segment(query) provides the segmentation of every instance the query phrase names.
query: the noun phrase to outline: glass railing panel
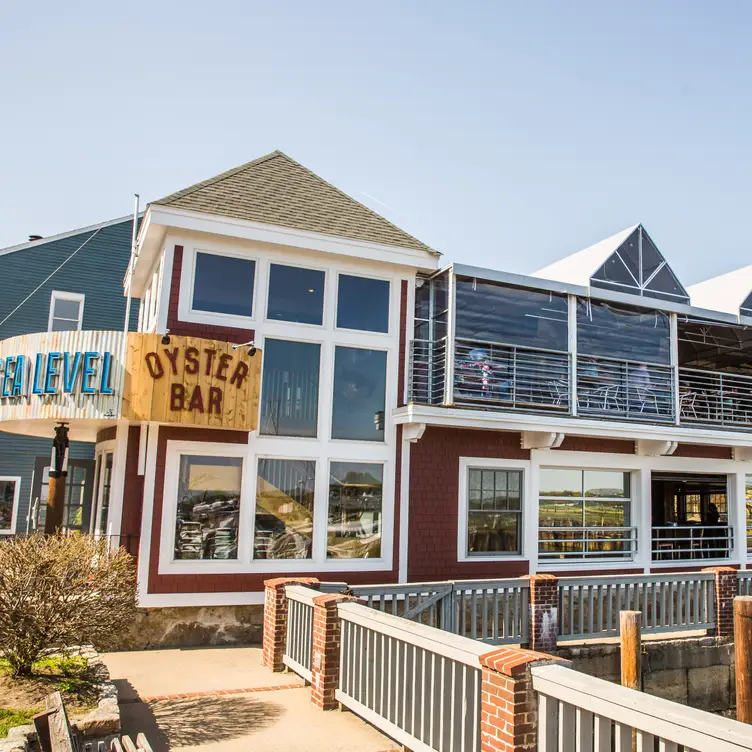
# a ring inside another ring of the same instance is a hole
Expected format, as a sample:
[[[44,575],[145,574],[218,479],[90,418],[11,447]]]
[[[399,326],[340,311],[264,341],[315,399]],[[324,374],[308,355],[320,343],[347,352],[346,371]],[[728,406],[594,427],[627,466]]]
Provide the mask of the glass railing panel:
[[[496,405],[500,408],[570,413],[570,361],[568,353],[457,338],[455,345],[454,374],[454,403],[462,405]]]
[[[648,422],[675,422],[672,367],[631,361],[592,357],[580,355],[577,364],[577,389],[578,415],[597,416],[610,419],[623,419]]]
[[[679,367],[679,393],[680,421],[684,424],[704,424],[752,430],[752,376]]]

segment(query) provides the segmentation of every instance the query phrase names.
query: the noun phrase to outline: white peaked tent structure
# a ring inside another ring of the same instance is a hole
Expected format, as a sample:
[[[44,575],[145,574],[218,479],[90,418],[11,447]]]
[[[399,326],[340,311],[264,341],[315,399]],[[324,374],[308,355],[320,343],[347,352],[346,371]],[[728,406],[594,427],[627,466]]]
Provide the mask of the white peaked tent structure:
[[[689,295],[641,224],[637,224],[533,273],[535,277],[584,286],[681,303],[689,303]]]
[[[691,285],[688,289],[693,306],[700,307],[732,314],[736,316],[752,317],[752,265]]]

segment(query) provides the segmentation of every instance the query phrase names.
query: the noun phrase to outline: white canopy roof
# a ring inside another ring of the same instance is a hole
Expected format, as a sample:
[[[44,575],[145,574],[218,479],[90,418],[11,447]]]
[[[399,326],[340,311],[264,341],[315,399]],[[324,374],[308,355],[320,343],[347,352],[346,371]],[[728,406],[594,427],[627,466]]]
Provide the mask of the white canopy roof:
[[[747,308],[752,308],[752,303],[746,300],[752,293],[752,265],[750,265],[704,281],[688,287],[692,306],[725,312],[735,315],[739,315],[741,306],[747,301]],[[746,312],[742,315],[752,315]]]

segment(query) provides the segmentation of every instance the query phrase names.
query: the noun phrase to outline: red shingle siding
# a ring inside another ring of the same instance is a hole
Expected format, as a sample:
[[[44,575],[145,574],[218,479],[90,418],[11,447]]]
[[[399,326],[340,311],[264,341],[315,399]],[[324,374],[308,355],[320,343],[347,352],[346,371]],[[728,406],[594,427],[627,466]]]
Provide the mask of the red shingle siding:
[[[558,450],[565,451],[597,452],[604,453],[635,454],[635,441],[627,440],[602,438],[598,437],[588,437],[566,436]]]
[[[461,456],[490,458],[529,459],[530,452],[521,448],[521,438],[519,433],[479,431],[429,426],[421,439],[411,445],[410,464],[410,481],[408,579],[412,581],[501,576],[517,576],[528,572],[528,561],[457,562],[459,460]]]
[[[143,476],[138,474],[138,466],[140,435],[140,426],[130,426],[128,430],[122,516],[121,521],[121,541],[135,557],[138,553],[139,541],[142,519],[143,497]]]
[[[178,336],[192,336],[229,342],[238,344],[248,342],[255,338],[255,330],[185,322],[179,319],[180,280],[182,271],[183,251],[183,246],[175,245],[174,251],[168,312],[168,320],[167,327],[171,334]]]
[[[724,460],[728,460],[732,459],[732,447],[691,444],[681,443],[672,455],[676,457],[695,458],[703,458]]]

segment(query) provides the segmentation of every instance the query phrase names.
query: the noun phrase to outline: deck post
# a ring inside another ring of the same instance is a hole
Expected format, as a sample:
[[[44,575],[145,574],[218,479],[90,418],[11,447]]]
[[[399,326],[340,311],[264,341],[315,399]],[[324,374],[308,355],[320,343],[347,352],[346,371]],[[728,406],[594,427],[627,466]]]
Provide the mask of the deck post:
[[[703,572],[711,572],[714,576],[714,604],[716,626],[713,635],[719,637],[725,637],[734,635],[734,600],[738,591],[737,576],[737,570],[731,567],[720,566],[702,569]]]
[[[736,717],[738,721],[752,725],[752,596],[739,596],[734,599],[734,609],[735,672],[736,678]]]
[[[621,675],[621,685],[638,691],[642,689],[641,678],[641,638],[642,612],[638,611],[620,611]]]
[[[287,585],[300,585],[318,588],[319,582],[318,578],[296,577],[267,579],[264,583],[265,589],[264,616],[262,646],[262,664],[275,672],[280,672],[284,670],[283,658],[286,646],[287,628],[288,602],[285,589]]]

